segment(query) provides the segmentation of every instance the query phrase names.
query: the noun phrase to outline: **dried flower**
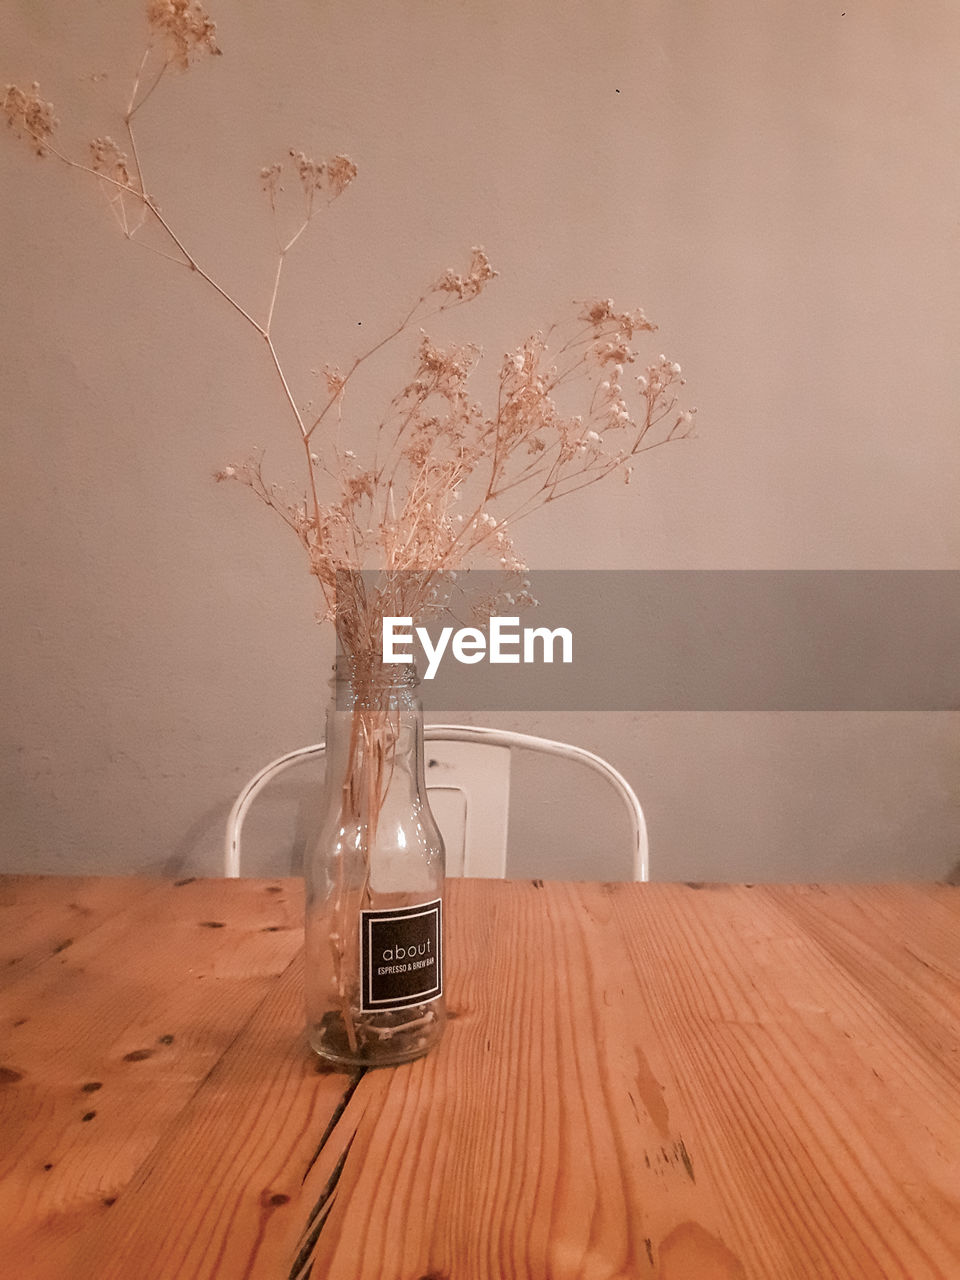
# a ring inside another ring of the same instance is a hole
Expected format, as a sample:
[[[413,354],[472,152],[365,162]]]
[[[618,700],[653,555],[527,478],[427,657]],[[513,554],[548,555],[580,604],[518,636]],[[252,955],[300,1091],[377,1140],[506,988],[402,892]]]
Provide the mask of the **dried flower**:
[[[42,156],[48,152],[47,142],[52,136],[59,122],[55,117],[52,103],[44,102],[39,95],[39,84],[35,81],[27,92],[14,85],[6,85],[3,103],[3,111],[6,116],[8,127],[12,128],[18,136],[25,136],[29,138],[37,155]]]
[[[586,304],[580,314],[580,318],[588,322],[598,330],[612,322],[618,337],[630,341],[637,332],[654,332],[657,328],[647,318],[642,310],[616,312],[612,299],[603,299]]]
[[[110,137],[96,138],[90,143],[91,163],[94,170],[119,186],[133,190],[136,185],[131,177],[128,165],[128,157]]]
[[[346,155],[338,154],[328,161],[326,166],[328,183],[335,196],[339,196],[356,177],[358,172],[356,164]]]
[[[344,367],[323,366],[327,400],[317,413],[298,403],[271,332],[287,253],[307,229],[316,212],[345,192],[358,173],[355,163],[343,153],[319,162],[291,147],[285,160],[262,168],[259,179],[277,219],[284,168],[293,168],[302,203],[293,231],[278,237],[273,290],[263,317],[237,299],[198,263],[142,185],[133,119],[153,91],[141,91],[138,72],[124,121],[134,161],[106,134],[93,140],[87,165],[54,151],[59,159],[98,178],[125,235],[133,239],[147,220],[167,238],[168,258],[189,268],[263,338],[269,365],[304,450],[303,487],[279,484],[264,477],[262,450],[222,468],[215,479],[240,483],[280,516],[297,538],[323,594],[325,619],[336,616],[342,643],[351,651],[375,650],[381,617],[388,613],[416,617],[440,605],[462,565],[485,561],[520,579],[527,569],[511,537],[516,520],[556,500],[618,472],[628,484],[639,453],[693,433],[693,411],[679,408],[682,367],[662,353],[624,387],[624,370],[641,358],[635,339],[656,330],[642,310],[618,310],[610,298],[582,303],[570,325],[530,335],[503,356],[488,408],[471,395],[471,380],[482,353],[473,343],[441,344],[421,329],[408,380],[388,405],[367,450],[347,440],[350,382],[368,358],[430,316],[478,297],[496,274],[483,247],[473,246],[466,271],[447,268],[392,330]],[[164,40],[169,64],[184,68],[202,54],[218,54],[214,24],[193,0],[149,0],[147,14],[152,37]],[[8,123],[43,155],[57,122],[34,84],[29,93],[9,85],[2,101]],[[504,596],[512,610],[531,600],[524,579]],[[358,570],[379,570],[376,586],[358,585]],[[477,606],[489,616],[497,601],[493,597]]]
[[[456,274],[452,268],[448,268],[434,286],[437,291],[455,293],[460,300],[471,299],[477,297],[488,282],[497,276],[497,272],[493,269],[482,247],[475,246],[471,251],[472,256],[469,272],[463,276]]]
[[[273,200],[281,189],[280,182],[282,167],[280,163],[276,163],[272,165],[262,168],[260,172],[261,187]]]
[[[147,11],[148,26],[167,44],[169,61],[181,69],[187,69],[191,62],[207,53],[218,56],[221,52],[215,41],[216,27],[196,0],[150,0]]]
[[[339,398],[343,391],[346,381],[345,377],[337,368],[327,365],[324,370],[324,376],[330,397]]]

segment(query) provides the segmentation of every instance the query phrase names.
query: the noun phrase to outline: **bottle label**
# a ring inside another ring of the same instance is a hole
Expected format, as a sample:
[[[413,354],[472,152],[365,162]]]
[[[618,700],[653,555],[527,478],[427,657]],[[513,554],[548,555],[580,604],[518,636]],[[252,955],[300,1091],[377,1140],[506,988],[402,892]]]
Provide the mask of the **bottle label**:
[[[442,996],[442,962],[441,899],[410,907],[378,910],[361,910],[360,915],[362,976],[361,1007],[364,1011],[397,1009],[430,1001]]]

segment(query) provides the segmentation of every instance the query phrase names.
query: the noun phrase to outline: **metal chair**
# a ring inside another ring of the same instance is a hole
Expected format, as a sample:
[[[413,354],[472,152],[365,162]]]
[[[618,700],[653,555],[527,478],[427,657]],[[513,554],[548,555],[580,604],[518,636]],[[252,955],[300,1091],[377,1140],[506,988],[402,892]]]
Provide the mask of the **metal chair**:
[[[578,746],[522,733],[456,724],[425,725],[425,773],[430,803],[447,846],[447,874],[493,878],[505,877],[511,749],[526,749],[578,762],[605,778],[620,798],[630,820],[634,880],[646,881],[649,874],[648,839],[644,815],[635,792],[620,773],[601,757]],[[324,742],[299,748],[276,758],[257,773],[241,791],[227,819],[225,846],[225,876],[238,877],[240,873],[240,842],[243,823],[250,806],[265,785],[290,766],[307,759],[324,755]]]

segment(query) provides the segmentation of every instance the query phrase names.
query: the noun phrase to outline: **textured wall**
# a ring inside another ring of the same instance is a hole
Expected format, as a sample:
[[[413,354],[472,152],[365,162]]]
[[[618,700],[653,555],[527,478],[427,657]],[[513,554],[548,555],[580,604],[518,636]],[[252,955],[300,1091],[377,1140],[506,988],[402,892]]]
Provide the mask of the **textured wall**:
[[[651,454],[630,487],[590,491],[520,528],[529,562],[546,567],[787,568],[953,568],[960,553],[958,391],[960,11],[893,0],[866,5],[622,0],[403,0],[381,5],[293,0],[280,7],[224,0],[213,10],[225,55],[163,85],[140,118],[149,186],[205,264],[261,312],[269,295],[271,230],[256,175],[291,145],[319,155],[348,150],[361,177],[302,249],[280,303],[277,335],[302,400],[314,393],[313,371],[385,331],[422,287],[482,242],[502,278],[436,333],[479,340],[492,359],[578,298],[609,295],[660,320],[657,346],[682,361],[700,414],[700,439]],[[287,420],[261,345],[192,276],[121,240],[96,189],[3,136],[0,145],[2,532],[0,867],[17,871],[181,871],[215,867],[222,819],[238,784],[268,756],[319,734],[330,645],[312,623],[312,585],[289,534],[242,491],[212,485],[212,472],[256,442],[281,476],[298,474]],[[655,875],[703,879],[943,876],[960,856],[956,714],[568,714],[495,720],[570,738],[608,754],[637,786],[649,815]],[[143,32],[137,5],[110,0],[5,0],[0,82],[39,80],[76,147],[95,133],[114,133]],[[519,871],[615,875],[602,857],[616,835],[557,812],[554,795],[516,802]],[[399,363],[383,362],[353,408],[360,425],[398,385]]]

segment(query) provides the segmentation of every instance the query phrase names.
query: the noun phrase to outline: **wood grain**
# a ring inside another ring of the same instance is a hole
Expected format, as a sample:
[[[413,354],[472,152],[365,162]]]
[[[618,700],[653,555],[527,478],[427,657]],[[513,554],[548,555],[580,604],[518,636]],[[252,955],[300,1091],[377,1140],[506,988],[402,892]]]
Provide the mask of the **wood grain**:
[[[344,1134],[351,1145],[316,1253],[318,1274],[333,1277],[758,1277],[953,1277],[960,1273],[960,1107],[951,1077],[960,998],[955,969],[934,973],[904,952],[900,983],[893,980],[904,935],[913,939],[920,896],[895,889],[862,898],[859,890],[805,894],[808,930],[799,927],[797,902],[778,890],[669,886],[534,886],[452,885],[450,950],[461,977],[453,1004],[458,1015],[440,1053],[370,1089],[364,1079],[352,1103],[359,1113]],[[957,954],[956,935],[928,936],[928,946]],[[887,927],[870,947],[869,919]],[[818,912],[813,902],[824,895],[832,909]]]
[[[198,881],[177,885],[124,880],[123,906],[98,926],[24,973],[6,972],[0,992],[0,1211],[8,1274],[26,1277],[65,1274],[48,1265],[87,1223],[100,1221],[243,1028],[279,973],[286,969],[301,947],[302,894],[298,888],[244,882],[232,891],[226,914],[221,881]],[[52,897],[59,904],[62,886],[51,880]]]
[[[49,925],[44,926],[43,885],[21,885],[25,966],[8,966],[0,985],[0,1221],[7,1272],[19,1280],[143,1280],[520,1280],[888,1280],[955,1280],[960,1273],[960,890],[915,886],[713,886],[450,882],[447,915],[448,984],[453,1018],[440,1048],[416,1064],[350,1076],[319,1070],[302,1037],[300,887],[292,882],[209,882],[51,885]],[[62,952],[51,949],[72,899],[101,912]]]
[[[47,877],[23,875],[0,877],[0,977],[3,981],[25,972],[52,955],[60,954],[111,916],[146,893],[160,889],[161,884],[133,878],[115,878]]]

